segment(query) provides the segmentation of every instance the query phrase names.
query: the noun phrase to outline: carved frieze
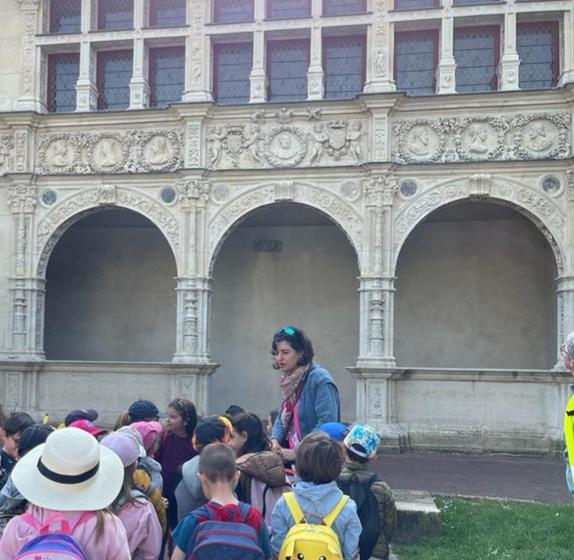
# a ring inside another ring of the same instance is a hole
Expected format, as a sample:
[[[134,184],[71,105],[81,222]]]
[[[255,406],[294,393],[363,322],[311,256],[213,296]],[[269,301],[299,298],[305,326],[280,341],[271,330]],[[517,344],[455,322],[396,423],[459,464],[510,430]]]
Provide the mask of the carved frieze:
[[[88,133],[90,132],[49,134],[42,137],[39,145],[38,174],[56,174],[123,173],[134,173],[152,171],[172,171],[183,167],[182,145],[184,136],[179,129],[153,129],[151,130],[131,130],[120,132]]]
[[[12,136],[8,135],[0,135],[0,175],[11,172],[13,169],[13,160],[14,140]]]
[[[566,113],[537,113],[524,115],[492,117],[453,118],[399,120],[393,124],[393,160],[400,163],[500,160],[564,159],[571,156],[571,145],[569,137],[571,128],[571,116]]]

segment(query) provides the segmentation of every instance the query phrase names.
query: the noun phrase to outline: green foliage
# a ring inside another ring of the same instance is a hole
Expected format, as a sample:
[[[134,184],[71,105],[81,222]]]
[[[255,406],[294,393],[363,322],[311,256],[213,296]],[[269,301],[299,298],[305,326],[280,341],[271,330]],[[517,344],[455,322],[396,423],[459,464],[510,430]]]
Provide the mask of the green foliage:
[[[574,508],[570,506],[561,506],[503,500],[448,498],[438,498],[436,502],[442,513],[442,531],[439,537],[412,545],[398,545],[392,548],[400,560],[572,560],[574,553]]]

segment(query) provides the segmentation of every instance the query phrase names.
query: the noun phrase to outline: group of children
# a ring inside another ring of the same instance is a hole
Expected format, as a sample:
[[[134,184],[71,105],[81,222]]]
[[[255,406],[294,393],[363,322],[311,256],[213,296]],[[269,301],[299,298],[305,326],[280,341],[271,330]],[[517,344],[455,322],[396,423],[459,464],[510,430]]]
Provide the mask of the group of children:
[[[209,416],[199,419],[192,403],[185,399],[174,399],[163,415],[151,401],[140,400],[132,404],[109,433],[93,424],[98,418],[95,410],[74,410],[59,428],[35,422],[26,413],[12,413],[2,423],[3,445],[0,466],[0,560],[45,558],[43,547],[74,546],[80,552],[62,558],[123,560],[194,559],[240,558],[261,560],[273,558],[387,558],[397,519],[391,489],[368,470],[368,463],[375,458],[380,441],[376,431],[365,425],[329,424],[303,438],[295,453],[295,479],[280,455],[273,451],[267,431],[258,416],[233,406],[222,416]],[[165,427],[158,421],[165,415]]]

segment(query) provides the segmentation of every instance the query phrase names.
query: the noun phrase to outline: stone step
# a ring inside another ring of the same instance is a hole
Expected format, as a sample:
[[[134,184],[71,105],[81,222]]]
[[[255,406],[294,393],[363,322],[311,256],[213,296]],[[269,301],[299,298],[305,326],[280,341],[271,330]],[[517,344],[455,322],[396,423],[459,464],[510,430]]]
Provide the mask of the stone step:
[[[441,513],[430,493],[426,491],[418,491],[394,489],[393,496],[395,500],[398,516],[398,526],[393,539],[393,543],[412,543],[421,539],[433,537],[439,535],[441,530]]]

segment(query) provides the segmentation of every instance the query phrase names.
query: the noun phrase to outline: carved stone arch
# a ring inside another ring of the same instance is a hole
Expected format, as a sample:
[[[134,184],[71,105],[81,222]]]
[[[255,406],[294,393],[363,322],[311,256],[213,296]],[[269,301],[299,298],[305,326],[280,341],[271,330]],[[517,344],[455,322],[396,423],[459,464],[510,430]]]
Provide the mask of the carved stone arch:
[[[400,252],[407,238],[417,225],[435,211],[454,202],[464,200],[479,200],[507,206],[522,214],[535,224],[548,241],[555,258],[558,274],[562,273],[564,269],[566,224],[566,216],[556,202],[538,190],[514,179],[504,178],[493,178],[487,175],[474,175],[464,179],[453,179],[438,184],[414,197],[397,212],[394,225],[395,231],[395,240],[393,250],[393,270],[395,270]]]
[[[361,236],[363,225],[363,219],[359,212],[349,203],[326,188],[311,183],[288,181],[278,181],[257,185],[245,191],[237,197],[229,202],[212,216],[209,226],[210,235],[209,250],[209,270],[211,275],[216,258],[223,243],[239,223],[245,219],[252,211],[262,207],[282,202],[292,202],[310,207],[326,215],[345,235],[356,253],[359,270],[361,270]]]
[[[179,232],[179,222],[173,214],[150,196],[139,191],[125,187],[118,187],[114,185],[106,185],[82,191],[63,200],[46,214],[38,223],[36,239],[37,261],[34,267],[39,278],[44,278],[50,256],[56,244],[70,227],[86,216],[108,209],[119,208],[130,210],[144,216],[160,230],[166,239],[172,251],[178,272],[181,266],[178,258]]]

